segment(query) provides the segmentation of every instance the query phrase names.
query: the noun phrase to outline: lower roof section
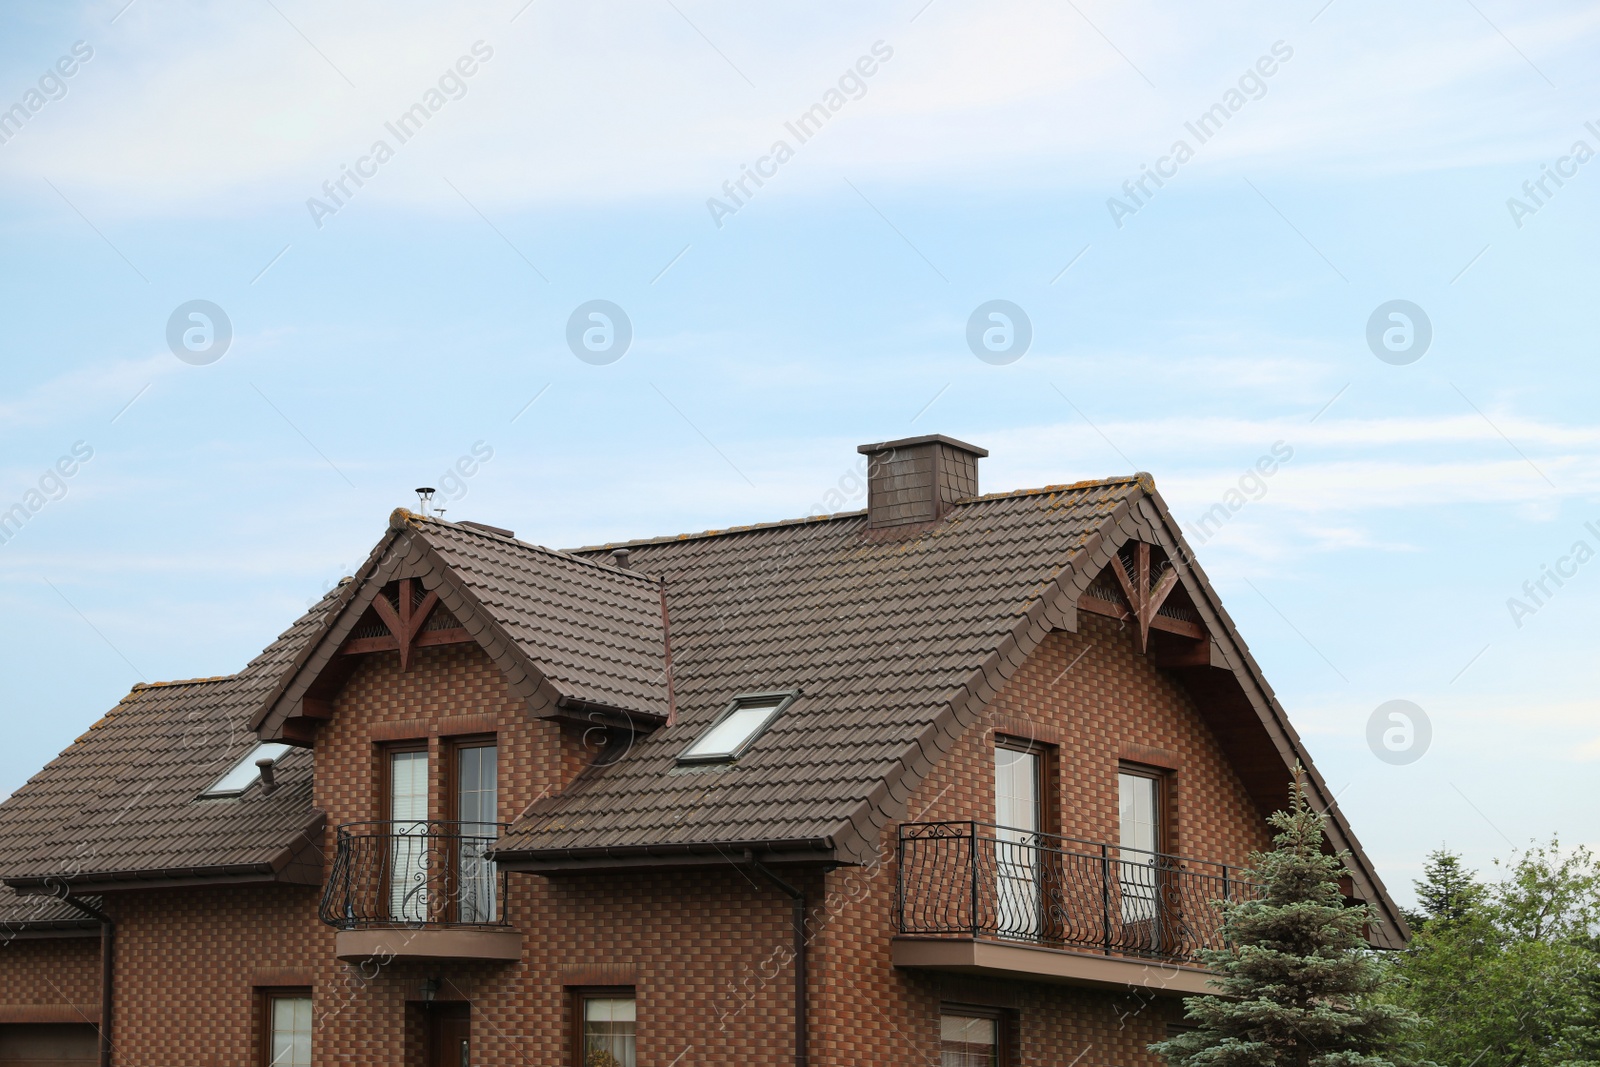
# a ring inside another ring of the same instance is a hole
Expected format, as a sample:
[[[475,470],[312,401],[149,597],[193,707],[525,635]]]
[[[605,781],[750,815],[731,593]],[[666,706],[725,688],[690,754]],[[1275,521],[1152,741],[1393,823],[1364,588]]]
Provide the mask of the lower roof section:
[[[913,970],[929,970],[1001,979],[1055,982],[1123,992],[1136,991],[1157,996],[1191,996],[1218,992],[1209,984],[1214,975],[1205,970],[1168,962],[1082,953],[1041,946],[974,939],[895,937],[892,943],[892,961],[895,967]]]

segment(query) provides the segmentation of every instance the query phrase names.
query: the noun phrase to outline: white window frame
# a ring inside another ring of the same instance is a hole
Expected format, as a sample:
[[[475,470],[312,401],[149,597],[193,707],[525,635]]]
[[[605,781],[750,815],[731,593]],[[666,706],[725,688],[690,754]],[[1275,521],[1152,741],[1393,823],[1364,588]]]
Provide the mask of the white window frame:
[[[720,714],[677,756],[677,763],[684,764],[727,763],[736,761],[745,754],[800,695],[798,690],[777,690],[741,694],[733,698]],[[748,735],[731,748],[708,752],[695,752],[725,721],[739,711],[754,705],[766,704],[777,701],[764,720]]]
[[[282,759],[294,746],[281,742],[259,742],[200,794],[203,799],[238,797],[260,780],[260,770],[254,766],[255,761],[262,758],[272,758],[275,762]],[[231,779],[243,775],[242,784],[223,786]]]

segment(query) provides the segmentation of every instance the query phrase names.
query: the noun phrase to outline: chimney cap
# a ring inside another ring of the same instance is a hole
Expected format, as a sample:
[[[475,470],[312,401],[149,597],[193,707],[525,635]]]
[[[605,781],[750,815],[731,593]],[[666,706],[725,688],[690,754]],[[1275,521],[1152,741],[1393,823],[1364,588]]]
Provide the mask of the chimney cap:
[[[989,453],[986,449],[940,434],[929,434],[883,442],[859,445],[857,451],[862,454],[869,455],[881,452],[937,442],[972,454],[980,458],[988,457]]]
[[[623,547],[611,550],[613,565],[622,569],[631,569],[630,564],[630,549]]]

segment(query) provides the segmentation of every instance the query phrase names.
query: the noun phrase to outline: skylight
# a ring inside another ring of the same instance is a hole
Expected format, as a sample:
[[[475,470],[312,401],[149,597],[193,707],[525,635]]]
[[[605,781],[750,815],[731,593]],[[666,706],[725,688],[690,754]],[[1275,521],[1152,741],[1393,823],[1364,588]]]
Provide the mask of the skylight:
[[[240,795],[260,778],[260,769],[254,765],[257,760],[267,758],[278,760],[291,748],[288,744],[275,742],[259,743],[243,757],[226,773],[200,795],[204,797],[226,797]]]
[[[731,761],[741,755],[796,696],[793,692],[753,694],[739,697],[678,757],[679,762],[700,762]]]

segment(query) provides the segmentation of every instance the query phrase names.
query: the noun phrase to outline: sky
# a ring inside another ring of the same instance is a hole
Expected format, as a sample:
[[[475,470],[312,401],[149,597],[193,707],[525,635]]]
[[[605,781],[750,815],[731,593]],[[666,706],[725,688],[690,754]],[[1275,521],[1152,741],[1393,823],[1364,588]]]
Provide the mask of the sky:
[[[1306,0],[1179,6],[1105,0],[821,4],[527,0],[462,5],[114,2],[7,6],[0,19],[0,512],[21,504],[26,519],[0,528],[0,797],[15,789],[139,682],[233,673],[362,559],[418,485],[436,485],[447,518],[484,521],[558,548],[862,507],[855,445],[937,431],[986,447],[985,492],[1149,471],[1386,882],[1406,902],[1427,851],[1448,846],[1485,873],[1535,840],[1600,846],[1600,736],[1592,626],[1600,592],[1600,439],[1593,317],[1600,187],[1600,7],[1573,2]]]

